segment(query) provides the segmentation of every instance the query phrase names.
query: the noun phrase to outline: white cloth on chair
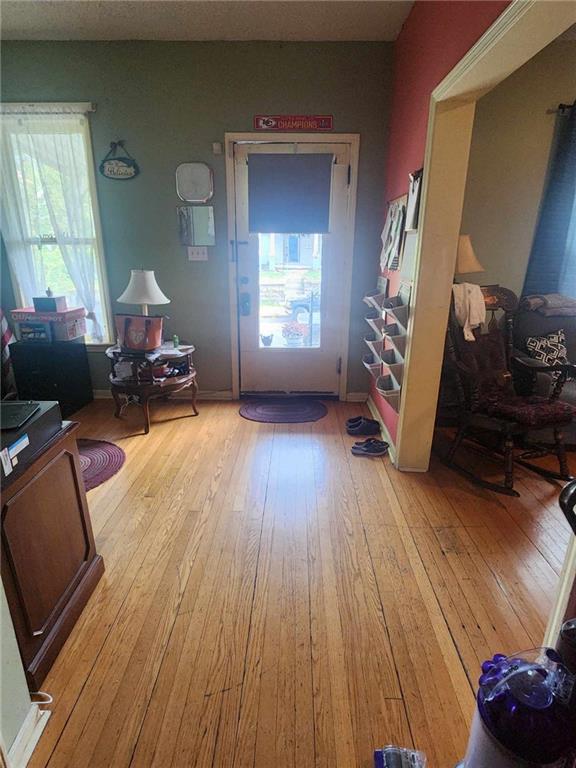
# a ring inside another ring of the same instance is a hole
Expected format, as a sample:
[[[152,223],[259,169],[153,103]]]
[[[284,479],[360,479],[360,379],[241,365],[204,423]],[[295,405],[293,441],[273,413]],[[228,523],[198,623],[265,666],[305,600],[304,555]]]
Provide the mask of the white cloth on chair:
[[[475,341],[473,329],[479,327],[485,322],[486,316],[486,308],[483,294],[479,285],[468,283],[453,284],[453,295],[455,312],[456,318],[459,324],[463,329],[464,337],[467,341]]]

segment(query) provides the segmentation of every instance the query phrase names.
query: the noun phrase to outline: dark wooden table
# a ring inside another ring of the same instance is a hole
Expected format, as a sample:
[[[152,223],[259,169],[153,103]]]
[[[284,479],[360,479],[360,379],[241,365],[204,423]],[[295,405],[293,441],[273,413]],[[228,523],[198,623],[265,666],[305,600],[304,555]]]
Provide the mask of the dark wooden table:
[[[192,392],[192,408],[194,416],[198,415],[196,400],[198,390],[196,369],[193,364],[192,355],[195,349],[192,345],[182,345],[175,348],[171,345],[161,347],[158,351],[147,353],[135,353],[123,351],[119,346],[109,347],[105,352],[111,363],[111,372],[109,377],[112,395],[116,405],[115,416],[120,419],[123,409],[130,403],[136,403],[142,407],[145,420],[145,433],[149,433],[150,425],[149,400],[156,398],[165,398],[174,393],[190,387]],[[121,363],[124,370],[119,369]]]

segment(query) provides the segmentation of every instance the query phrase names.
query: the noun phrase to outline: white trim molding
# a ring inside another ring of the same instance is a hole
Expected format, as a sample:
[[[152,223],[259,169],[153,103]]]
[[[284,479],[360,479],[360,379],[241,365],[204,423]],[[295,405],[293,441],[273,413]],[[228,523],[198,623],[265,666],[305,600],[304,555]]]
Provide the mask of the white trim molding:
[[[378,421],[380,425],[381,435],[388,444],[389,445],[388,454],[393,464],[396,465],[396,452],[395,445],[378,409],[371,396],[368,396],[366,403],[373,418]]]
[[[411,313],[396,448],[396,467],[406,471],[427,471],[430,458],[445,335],[463,203],[476,101],[526,62],[576,22],[576,3],[538,0],[514,0],[431,94],[425,155],[421,206]]]
[[[345,397],[346,402],[357,403],[367,403],[369,396],[369,392],[348,392]]]
[[[564,620],[571,594],[572,589],[576,578],[576,538],[572,536],[564,561],[557,589],[557,593],[555,603],[551,614],[549,620],[543,644],[549,647],[555,647],[558,640],[562,624]]]
[[[49,710],[43,710],[36,704],[32,703],[29,711],[8,753],[8,764],[7,768],[25,768],[37,744],[51,714]]]
[[[212,391],[208,390],[204,391],[200,390],[197,395],[197,400],[208,401],[230,401],[233,399],[231,390]],[[95,400],[112,399],[111,391],[108,389],[93,389],[93,396]],[[190,400],[192,399],[190,394],[186,389],[171,395],[169,399],[182,400]]]
[[[33,103],[17,102],[2,102],[0,105],[0,114],[40,114],[44,115],[53,114],[85,114],[96,111],[96,105],[90,102],[37,102]]]

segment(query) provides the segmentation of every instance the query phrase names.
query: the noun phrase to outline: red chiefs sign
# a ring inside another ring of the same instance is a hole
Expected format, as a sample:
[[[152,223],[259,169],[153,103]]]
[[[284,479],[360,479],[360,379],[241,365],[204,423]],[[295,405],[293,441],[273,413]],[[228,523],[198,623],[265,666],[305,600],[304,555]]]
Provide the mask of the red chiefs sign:
[[[254,129],[264,131],[329,131],[333,130],[333,115],[254,115]]]

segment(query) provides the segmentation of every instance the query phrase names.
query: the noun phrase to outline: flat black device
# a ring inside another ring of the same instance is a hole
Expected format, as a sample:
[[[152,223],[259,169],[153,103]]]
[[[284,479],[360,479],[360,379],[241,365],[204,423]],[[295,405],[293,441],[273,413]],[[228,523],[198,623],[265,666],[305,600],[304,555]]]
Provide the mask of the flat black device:
[[[1,486],[5,488],[17,479],[63,428],[62,417],[58,401],[1,401],[0,406],[0,422],[3,428],[0,432],[1,472]],[[16,424],[11,428],[6,428],[6,422]],[[20,406],[19,410],[13,406]]]
[[[24,425],[40,408],[39,403],[32,401],[7,401],[2,404],[2,409],[0,427],[1,431],[17,429]]]

